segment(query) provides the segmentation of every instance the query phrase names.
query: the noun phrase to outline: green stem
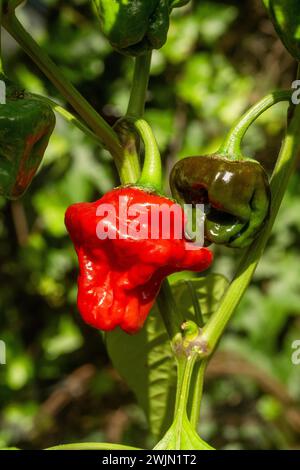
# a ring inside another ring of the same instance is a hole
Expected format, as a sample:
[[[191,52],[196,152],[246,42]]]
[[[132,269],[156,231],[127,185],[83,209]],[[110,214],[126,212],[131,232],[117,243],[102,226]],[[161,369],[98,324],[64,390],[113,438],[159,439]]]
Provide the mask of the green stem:
[[[27,32],[23,27],[14,14],[9,14],[3,18],[3,24],[6,29],[15,39],[55,86],[65,98],[91,128],[99,138],[103,144],[111,153],[115,159],[118,166],[121,167],[123,156],[123,150],[116,133],[66,78],[61,71]]]
[[[200,305],[199,299],[197,295],[197,293],[194,287],[192,282],[188,280],[185,280],[185,283],[190,293],[194,311],[195,317],[195,322],[199,327],[203,327],[204,325],[204,321]]]
[[[197,358],[197,353],[193,353],[188,357],[184,356],[177,359],[177,366],[178,370],[177,379],[177,386],[176,403],[174,417],[176,421],[177,426],[176,449],[180,449],[181,441],[181,433],[184,421],[187,416],[187,405],[192,375]]]
[[[149,78],[151,59],[151,52],[135,59],[135,65],[132,85],[126,118],[127,117],[135,119],[143,117],[144,109],[145,100]],[[117,168],[121,176],[124,172],[127,177],[121,179],[121,183],[136,183],[136,182],[140,176],[140,164],[135,132],[130,130],[128,126],[126,130],[122,125],[120,137],[124,150],[123,166]]]
[[[181,312],[178,312],[173,294],[169,283],[167,279],[165,279],[162,284],[159,294],[157,298],[157,304],[162,318],[169,337],[171,342],[180,331],[181,324],[184,322],[184,318],[181,314]]]
[[[76,443],[72,444],[68,444],[60,445],[45,449],[46,450],[143,450],[141,449],[140,449],[123,445],[106,443]]]
[[[257,118],[274,105],[280,102],[286,101],[290,101],[292,93],[290,90],[284,90],[282,91],[276,91],[268,95],[249,109],[233,126],[227,135],[221,146],[218,153],[223,154],[235,159],[239,159],[243,158],[241,150],[241,142],[250,126],[254,123]]]
[[[115,124],[114,129],[118,136],[123,149],[123,158],[119,165],[117,163],[117,167],[120,178],[122,184],[132,184],[136,182],[140,176],[140,167],[139,156],[137,150],[138,145],[137,142],[137,137],[134,128],[133,124],[126,118],[122,118]]]
[[[192,379],[190,389],[191,389],[190,404],[190,422],[193,428],[197,430],[198,425],[199,421],[200,411],[203,393],[204,376],[208,362],[205,358],[200,362],[196,363],[195,368]]]
[[[251,281],[263,251],[266,245],[268,240],[288,184],[289,180],[294,168],[300,146],[300,106],[296,106],[293,110],[293,115],[290,120],[288,128],[272,178],[271,183],[272,199],[270,220],[260,236],[247,250],[241,262],[234,279],[225,295],[221,305],[211,318],[203,330],[203,339],[207,344],[210,353],[214,350],[222,334]]]
[[[145,149],[145,158],[143,167],[141,175],[137,183],[142,186],[148,187],[156,191],[161,192],[162,190],[162,171],[161,158],[157,143],[155,137],[151,128],[145,120],[141,119],[134,120],[134,125],[143,141]]]
[[[131,92],[126,116],[136,118],[142,117],[144,113],[145,99],[148,86],[152,52],[146,54],[136,58],[135,63],[134,73]]]
[[[31,93],[32,96],[36,96],[38,98],[51,106],[53,110],[59,114],[68,122],[72,124],[82,131],[85,134],[89,137],[96,143],[100,146],[102,144],[98,136],[88,127],[79,119],[73,114],[60,105],[50,98],[33,93]]]

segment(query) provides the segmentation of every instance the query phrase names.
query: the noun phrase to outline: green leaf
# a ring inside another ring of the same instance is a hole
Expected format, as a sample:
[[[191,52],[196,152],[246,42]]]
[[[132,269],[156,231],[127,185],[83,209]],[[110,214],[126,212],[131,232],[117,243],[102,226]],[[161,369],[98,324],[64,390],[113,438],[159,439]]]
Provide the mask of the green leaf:
[[[21,450],[15,447],[7,447],[5,448],[1,448],[0,450],[3,451],[10,451]]]
[[[154,306],[143,329],[136,335],[130,336],[118,329],[106,335],[107,346],[109,354],[114,366],[127,383],[136,396],[138,402],[146,414],[153,437],[159,439],[170,426],[172,422],[176,390],[176,365],[165,328],[158,311]],[[217,274],[212,274],[205,277],[192,279],[190,281],[193,285],[199,298],[202,314],[207,317],[216,310],[227,286],[228,282],[224,276]],[[172,285],[176,302],[179,308],[187,314],[187,318],[193,318],[194,312],[189,288],[185,281],[178,281]]]
[[[171,427],[159,443],[155,446],[155,450],[215,450],[209,444],[200,438],[189,422],[185,415],[182,425],[179,426],[176,420]]]
[[[60,321],[59,319],[56,335],[52,332],[51,336],[44,338],[42,345],[46,355],[49,359],[54,360],[62,355],[71,353],[77,350],[81,347],[83,343],[83,339],[79,329],[74,323],[72,318],[67,316],[61,316]]]
[[[216,42],[224,35],[238,15],[238,10],[235,6],[222,4],[221,2],[202,1],[199,5],[194,15],[197,21],[201,41],[208,45],[215,46]]]
[[[190,288],[191,286],[197,295],[202,315],[206,321],[212,313],[217,309],[228,285],[229,285],[229,281],[223,275],[214,273],[204,277],[178,281],[171,286],[175,297],[176,303],[186,316],[186,320],[195,320],[194,315],[194,310]]]
[[[46,450],[143,450],[141,449],[140,449],[124,445],[115,444],[107,443],[74,443],[72,444],[68,444],[60,445],[45,449]]]
[[[168,428],[172,420],[172,415],[175,403],[176,371],[176,366],[166,332],[156,306],[149,316],[144,328],[137,334],[133,336],[128,335],[119,329],[113,331],[106,335],[106,339],[108,351],[114,366],[126,381],[129,387],[135,394],[140,405],[146,414],[149,424],[151,432],[156,439],[160,438]]]
[[[186,103],[191,105],[199,117],[214,120],[218,115],[218,119],[225,125],[231,125],[238,115],[243,112],[248,103],[248,97],[253,87],[253,82],[251,78],[247,76],[240,76],[225,57],[217,53],[212,53],[202,52],[193,55],[185,64],[181,78],[176,85],[178,96]]]
[[[16,356],[11,358],[7,367],[6,377],[6,381],[10,388],[14,390],[19,390],[23,388],[30,380],[33,374],[33,365],[30,359],[30,356],[24,354],[24,355],[20,356]]]

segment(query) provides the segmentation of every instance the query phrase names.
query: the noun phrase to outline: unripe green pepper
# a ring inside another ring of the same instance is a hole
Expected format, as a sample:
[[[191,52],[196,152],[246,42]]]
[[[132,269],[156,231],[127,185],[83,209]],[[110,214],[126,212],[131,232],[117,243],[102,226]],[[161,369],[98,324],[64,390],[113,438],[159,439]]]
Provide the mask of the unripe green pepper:
[[[172,8],[182,6],[190,0],[93,0],[95,4],[101,22],[102,30],[104,34],[116,50],[124,54],[136,56],[143,54],[153,49],[158,49],[162,47],[166,41],[169,27],[169,18]]]
[[[242,248],[250,245],[257,236],[268,217],[270,204],[270,190],[267,176],[263,168],[257,161],[250,159],[230,159],[224,155],[215,154],[197,157],[189,157],[179,161],[174,167],[170,176],[170,185],[173,197],[182,204],[203,204],[205,208],[205,240],[209,243],[224,244],[228,246]]]
[[[22,90],[21,90],[2,74],[0,74],[0,80],[5,83],[6,93],[6,104],[0,104],[0,195],[13,199],[20,197],[27,189],[37,171],[42,159],[55,125],[55,115],[50,106],[38,97]]]
[[[300,0],[264,0],[264,3],[268,11],[277,33],[286,48],[295,59],[300,61]]]
[[[204,205],[204,218],[205,240],[207,244],[212,242],[233,247],[243,248],[249,246],[255,239],[263,228],[269,217],[271,204],[271,190],[267,174],[259,162],[243,155],[241,146],[246,133],[252,124],[266,111],[279,102],[290,102],[292,92],[284,90],[271,93],[254,105],[242,116],[238,119],[225,137],[218,151],[211,155],[189,157],[179,161],[174,167],[170,175],[170,185],[173,197],[182,204],[192,204],[192,209],[198,204]],[[193,219],[194,223],[199,224],[199,219],[197,215]],[[191,215],[195,215],[194,209]]]

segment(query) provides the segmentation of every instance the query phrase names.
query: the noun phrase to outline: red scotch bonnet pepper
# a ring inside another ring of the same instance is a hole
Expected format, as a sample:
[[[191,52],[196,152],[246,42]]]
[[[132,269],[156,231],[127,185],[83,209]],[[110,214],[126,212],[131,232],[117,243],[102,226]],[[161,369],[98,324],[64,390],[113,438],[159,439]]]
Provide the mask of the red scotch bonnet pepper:
[[[84,320],[90,325],[102,330],[109,331],[119,326],[129,334],[136,333],[143,325],[159,291],[163,279],[172,273],[187,270],[200,272],[208,268],[212,261],[212,253],[207,249],[195,245],[184,238],[184,230],[186,222],[182,208],[172,201],[152,191],[132,186],[125,186],[112,190],[96,202],[74,204],[67,209],[65,220],[66,226],[76,250],[79,262],[78,293],[78,308]],[[153,224],[151,218],[159,207],[160,215],[156,222],[156,238],[153,237]],[[117,216],[114,222],[109,222],[107,207],[111,207]],[[107,225],[108,237],[99,237],[99,227]],[[168,217],[170,223],[167,237],[164,236],[164,217]],[[120,201],[127,206],[126,218],[120,215]],[[180,224],[182,236],[177,236],[178,224]],[[137,226],[136,232],[129,229]]]

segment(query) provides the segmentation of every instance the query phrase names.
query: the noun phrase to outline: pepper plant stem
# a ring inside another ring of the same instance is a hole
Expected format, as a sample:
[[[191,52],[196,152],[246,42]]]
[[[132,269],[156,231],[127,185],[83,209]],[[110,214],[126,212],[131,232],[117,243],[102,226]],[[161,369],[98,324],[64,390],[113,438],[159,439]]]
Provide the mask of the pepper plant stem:
[[[162,190],[162,171],[161,158],[157,143],[155,137],[151,128],[145,120],[141,119],[134,120],[135,127],[142,138],[144,144],[145,150],[145,159],[143,168],[141,176],[138,181],[138,185],[139,184],[146,187],[148,186],[159,192],[163,191]]]
[[[42,100],[51,106],[53,110],[63,117],[67,122],[71,123],[79,129],[96,143],[101,146],[102,144],[98,136],[88,127],[79,119],[73,114],[50,98],[32,93],[31,95],[35,96]]]
[[[300,105],[293,108],[293,114],[290,120],[287,131],[272,178],[271,183],[272,201],[270,218],[268,224],[259,237],[247,250],[240,264],[235,277],[225,295],[221,305],[211,318],[204,328],[202,336],[208,347],[209,355],[214,350],[222,334],[246,290],[253,276],[263,251],[267,243],[287,187],[291,175],[293,171],[300,146]]]
[[[159,294],[157,298],[157,303],[159,310],[160,314],[162,318],[170,340],[172,341],[179,332],[181,324],[184,322],[184,316],[180,317],[178,323],[176,320],[181,312],[177,312],[175,300],[171,289],[169,281],[165,279],[162,284]]]
[[[152,53],[150,52],[135,59],[134,73],[128,107],[126,115],[127,117],[135,119],[142,118],[144,113],[145,100],[148,84]],[[135,133],[128,129],[126,135],[122,134],[122,140],[124,151],[123,168],[119,166],[118,169],[122,183],[135,183],[140,176],[140,164],[136,141]],[[125,166],[125,172],[122,170]],[[121,176],[125,173],[125,177]]]
[[[191,381],[192,375],[197,358],[197,353],[193,352],[189,357],[185,357],[187,356],[177,358],[178,377],[177,382],[177,388],[176,403],[174,417],[178,425],[177,430],[178,432],[175,449],[181,449],[180,443],[181,435],[184,419],[186,416],[186,411]]]
[[[268,95],[253,106],[235,123],[227,135],[218,153],[222,154],[223,153],[229,156],[233,156],[237,160],[242,158],[241,145],[242,140],[250,126],[254,123],[255,120],[267,110],[277,103],[291,100],[292,90],[282,90],[276,91]]]
[[[197,362],[195,366],[191,383],[190,387],[191,391],[190,402],[190,422],[194,429],[197,430],[199,420],[201,404],[202,400],[203,392],[204,377],[206,369],[208,362],[205,358],[201,362]]]
[[[135,118],[142,117],[144,113],[145,101],[146,94],[148,86],[152,52],[143,55],[136,58],[135,63],[134,73],[131,92],[127,112],[127,116]]]
[[[82,118],[91,128],[100,139],[104,146],[108,149],[115,159],[120,168],[123,157],[123,150],[117,135],[113,130],[106,122],[67,79],[62,72],[47,55],[24,28],[13,13],[3,17],[3,24],[6,30],[11,34],[24,50],[44,73]]]

